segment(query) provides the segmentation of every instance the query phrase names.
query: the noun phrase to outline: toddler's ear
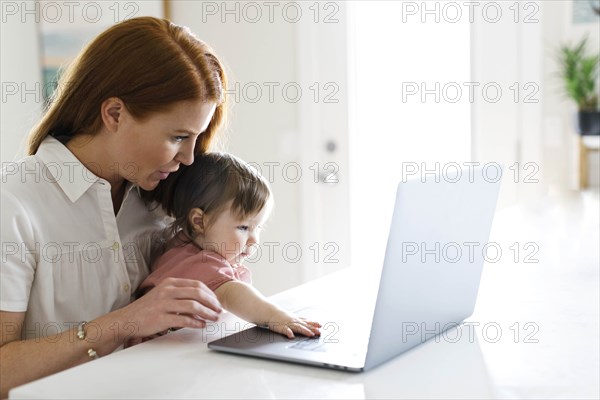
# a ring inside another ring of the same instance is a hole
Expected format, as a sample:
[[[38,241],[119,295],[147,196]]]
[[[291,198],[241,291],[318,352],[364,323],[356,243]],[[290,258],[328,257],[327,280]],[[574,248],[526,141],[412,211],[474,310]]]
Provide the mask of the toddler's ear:
[[[204,219],[205,215],[202,209],[198,208],[193,208],[195,209],[190,210],[188,217],[188,222],[194,233],[200,234],[204,233],[205,226]]]

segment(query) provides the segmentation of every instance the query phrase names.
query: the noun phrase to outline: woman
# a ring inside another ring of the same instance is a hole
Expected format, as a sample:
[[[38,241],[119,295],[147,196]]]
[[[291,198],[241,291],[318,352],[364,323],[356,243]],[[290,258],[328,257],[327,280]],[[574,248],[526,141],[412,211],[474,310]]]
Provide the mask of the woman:
[[[144,17],[127,20],[108,29],[87,46],[64,75],[50,108],[40,123],[29,135],[28,157],[2,170],[2,253],[0,311],[1,336],[0,349],[0,382],[2,399],[14,387],[110,353],[130,339],[146,337],[172,327],[203,328],[206,320],[215,321],[222,309],[213,292],[197,281],[169,278],[138,300],[131,302],[132,294],[147,274],[151,244],[147,238],[170,222],[160,210],[149,205],[162,188],[161,182],[181,166],[192,164],[195,155],[208,149],[225,118],[224,94],[226,78],[221,64],[210,48],[184,28],[163,19]]]

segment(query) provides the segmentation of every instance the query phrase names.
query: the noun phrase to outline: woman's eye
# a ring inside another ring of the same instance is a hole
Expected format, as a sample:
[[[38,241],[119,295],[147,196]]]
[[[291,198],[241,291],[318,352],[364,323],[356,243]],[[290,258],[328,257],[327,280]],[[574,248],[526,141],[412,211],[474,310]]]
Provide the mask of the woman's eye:
[[[238,226],[238,230],[239,229],[243,231],[245,231],[249,230],[249,226],[245,225],[241,225],[243,226]]]
[[[173,137],[173,139],[174,141],[179,143],[180,142],[181,142],[187,138],[187,136],[177,136]]]

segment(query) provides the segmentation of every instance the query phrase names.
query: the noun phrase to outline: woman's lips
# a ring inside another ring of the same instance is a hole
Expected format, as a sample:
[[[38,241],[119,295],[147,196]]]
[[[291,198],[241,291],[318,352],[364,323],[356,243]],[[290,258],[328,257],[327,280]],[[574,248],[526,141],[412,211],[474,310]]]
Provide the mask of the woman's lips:
[[[161,180],[166,180],[170,173],[168,172],[159,171],[158,173],[159,175],[159,179]]]

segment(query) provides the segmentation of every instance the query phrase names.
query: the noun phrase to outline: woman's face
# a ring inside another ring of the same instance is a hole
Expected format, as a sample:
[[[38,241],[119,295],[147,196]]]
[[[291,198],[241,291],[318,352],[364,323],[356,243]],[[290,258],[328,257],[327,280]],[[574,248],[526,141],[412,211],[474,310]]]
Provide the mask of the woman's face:
[[[120,114],[114,150],[118,164],[118,175],[146,190],[152,190],[171,173],[177,170],[181,164],[190,165],[194,159],[194,148],[199,135],[206,130],[213,116],[216,106],[215,102],[191,101],[183,101],[175,104],[168,112],[154,114],[142,121],[135,120],[125,108]]]

